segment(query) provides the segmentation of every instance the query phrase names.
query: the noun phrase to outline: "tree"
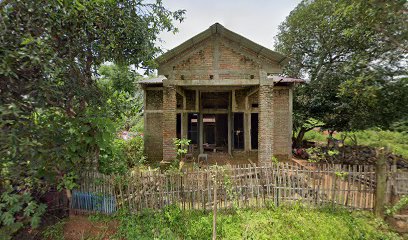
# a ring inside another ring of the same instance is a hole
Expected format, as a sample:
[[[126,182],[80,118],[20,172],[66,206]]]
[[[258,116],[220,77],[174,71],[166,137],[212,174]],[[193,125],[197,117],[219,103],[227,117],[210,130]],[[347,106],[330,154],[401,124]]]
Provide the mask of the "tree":
[[[0,80],[0,126],[2,133],[0,137],[0,179],[1,205],[0,231],[7,236],[16,230],[5,229],[18,219],[4,217],[20,215],[3,208],[5,199],[12,194],[29,194],[36,199],[50,186],[60,183],[66,183],[78,171],[87,167],[93,167],[97,164],[101,149],[106,148],[114,138],[115,120],[110,113],[104,112],[108,109],[106,95],[97,84],[97,70],[99,65],[107,61],[126,66],[131,64],[149,69],[153,66],[153,59],[160,50],[154,44],[160,31],[176,31],[172,21],[183,19],[184,10],[170,11],[165,8],[160,0],[153,3],[147,3],[137,0],[87,1],[78,0],[22,1],[4,0],[0,2]]]
[[[127,66],[124,66],[113,64],[103,65],[98,69],[98,76],[97,85],[105,95],[107,109],[105,113],[112,113],[111,117],[115,119],[121,129],[128,131],[142,120],[143,96],[142,89],[137,82],[143,78],[136,71]]]
[[[308,78],[308,83],[295,89],[294,102],[295,123],[301,126],[307,119],[311,117],[325,123],[323,127],[335,130],[347,130],[359,128],[365,128],[379,124],[376,118],[370,117],[379,113],[373,112],[371,107],[360,107],[360,114],[349,114],[355,112],[354,105],[345,100],[346,92],[355,91],[359,92],[359,88],[354,84],[347,83],[355,83],[359,78],[361,83],[372,83],[372,86],[380,86],[396,80],[398,76],[406,74],[407,34],[407,18],[405,1],[351,0],[332,1],[326,0],[317,0],[313,1],[303,1],[296,7],[279,27],[275,48],[290,57],[290,62],[285,70],[286,75]],[[379,102],[366,94],[358,94],[356,95],[372,102],[370,104],[378,106]],[[340,91],[341,87],[348,91]],[[349,89],[354,86],[358,88]]]

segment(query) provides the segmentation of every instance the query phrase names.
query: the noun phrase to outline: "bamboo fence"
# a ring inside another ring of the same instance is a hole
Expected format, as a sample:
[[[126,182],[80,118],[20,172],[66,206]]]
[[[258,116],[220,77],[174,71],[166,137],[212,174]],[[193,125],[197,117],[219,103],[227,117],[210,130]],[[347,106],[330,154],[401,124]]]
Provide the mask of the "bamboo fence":
[[[183,209],[195,209],[210,210],[217,204],[218,209],[236,207],[264,207],[272,204],[276,206],[298,202],[313,206],[330,205],[339,205],[354,209],[373,209],[375,193],[375,166],[363,165],[342,165],[324,164],[309,166],[302,166],[295,163],[279,163],[266,166],[242,165],[204,168],[198,169],[186,169],[181,172],[164,172],[156,170],[135,171],[125,176],[111,175],[105,175],[95,172],[86,172],[81,176],[79,189],[74,189],[70,207],[74,213],[92,212],[113,213],[119,208],[126,207],[129,211],[137,213],[146,208],[153,209],[160,209],[173,203]],[[214,204],[214,187],[216,187],[217,199]],[[405,186],[401,180],[401,186],[407,187],[405,179]]]

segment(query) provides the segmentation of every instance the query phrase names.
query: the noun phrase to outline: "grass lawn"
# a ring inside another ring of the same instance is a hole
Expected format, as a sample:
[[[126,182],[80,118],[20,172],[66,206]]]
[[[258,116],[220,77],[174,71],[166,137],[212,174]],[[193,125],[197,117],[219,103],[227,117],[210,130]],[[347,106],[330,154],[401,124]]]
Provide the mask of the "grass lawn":
[[[371,239],[403,239],[399,235],[389,230],[388,226],[381,220],[374,218],[372,213],[364,211],[355,211],[351,212],[343,209],[333,209],[329,208],[319,209],[306,208],[299,205],[292,207],[273,207],[266,209],[250,209],[218,212],[217,225],[217,239]],[[93,227],[104,222],[115,230],[101,227],[99,232],[87,229],[85,234],[93,231],[94,235],[82,235],[82,239],[212,239],[212,214],[199,211],[182,211],[176,207],[172,206],[160,212],[147,211],[140,215],[130,215],[123,212],[111,217],[96,215],[91,216],[87,219]],[[48,235],[52,239],[57,238],[52,235]],[[81,227],[87,224],[81,223]],[[69,221],[63,224],[70,224]],[[109,235],[104,234],[110,231]],[[78,225],[74,229],[78,230]]]
[[[408,134],[399,132],[388,131],[376,130],[366,130],[354,132],[357,137],[357,144],[362,145],[374,147],[389,147],[394,154],[402,155],[404,158],[408,159]],[[305,140],[321,142],[327,143],[327,135],[325,135],[321,132],[312,130],[305,134]],[[348,137],[344,143],[350,145],[352,144],[351,140]],[[338,133],[334,136],[338,139],[341,139],[341,133]]]

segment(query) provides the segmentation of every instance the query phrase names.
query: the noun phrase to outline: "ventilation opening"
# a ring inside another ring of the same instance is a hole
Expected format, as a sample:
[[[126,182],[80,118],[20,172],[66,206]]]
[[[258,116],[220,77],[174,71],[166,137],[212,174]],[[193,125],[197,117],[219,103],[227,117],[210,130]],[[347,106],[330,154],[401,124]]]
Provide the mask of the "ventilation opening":
[[[259,106],[259,104],[252,104],[252,108],[258,108]]]
[[[214,77],[213,75],[210,75],[210,76],[211,81]]]
[[[254,79],[254,75],[250,75],[250,79]]]

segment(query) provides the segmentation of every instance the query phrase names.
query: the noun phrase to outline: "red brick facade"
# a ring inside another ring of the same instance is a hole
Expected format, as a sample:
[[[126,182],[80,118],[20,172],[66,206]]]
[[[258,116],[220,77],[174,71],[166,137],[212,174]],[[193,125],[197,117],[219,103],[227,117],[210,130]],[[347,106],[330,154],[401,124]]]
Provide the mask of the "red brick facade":
[[[250,40],[243,39],[236,41],[224,32],[214,33],[214,27],[211,27],[207,37],[199,37],[178,47],[164,60],[159,61],[159,74],[166,78],[161,84],[156,82],[148,85],[145,89],[145,149],[148,159],[152,161],[172,161],[176,156],[173,140],[177,135],[177,113],[181,114],[182,136],[187,136],[187,114],[192,113],[202,113],[201,93],[210,92],[224,92],[229,93],[229,107],[225,109],[211,109],[204,113],[228,114],[228,133],[229,143],[228,148],[234,158],[245,159],[245,153],[256,152],[247,156],[257,156],[259,164],[269,164],[274,154],[280,159],[288,159],[291,155],[292,107],[291,84],[276,84],[268,78],[266,74],[276,74],[281,72],[282,66],[279,61],[274,59],[272,53],[262,54],[265,50],[256,48],[249,44],[243,45]],[[235,151],[233,145],[234,134],[232,117],[234,113],[243,113],[245,148]],[[258,149],[252,149],[251,145],[253,132],[251,128],[251,118],[252,114],[258,114],[257,137],[258,143]],[[189,47],[182,47],[188,43]]]

